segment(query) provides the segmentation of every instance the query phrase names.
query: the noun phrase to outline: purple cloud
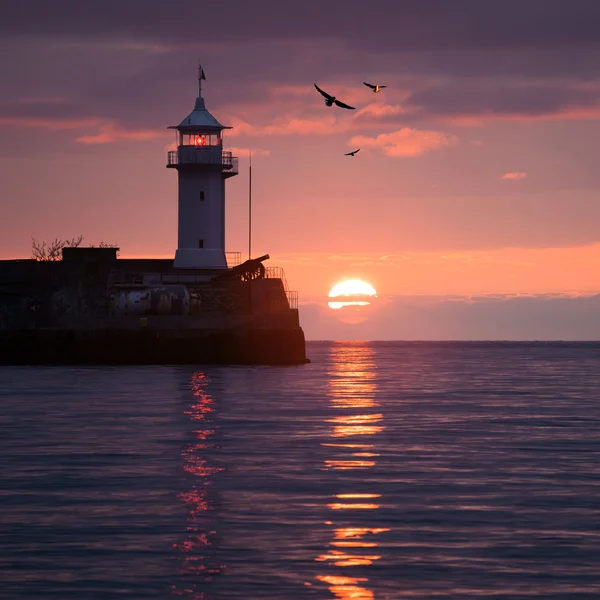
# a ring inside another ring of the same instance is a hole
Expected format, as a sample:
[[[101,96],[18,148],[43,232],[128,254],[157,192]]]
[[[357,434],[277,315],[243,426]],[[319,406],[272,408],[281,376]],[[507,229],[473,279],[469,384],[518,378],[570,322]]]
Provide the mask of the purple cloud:
[[[587,340],[600,339],[600,322],[597,318],[600,307],[600,295],[580,296],[541,294],[534,296],[484,296],[476,298],[450,296],[426,297],[395,297],[382,309],[372,313],[368,320],[357,324],[348,324],[339,321],[325,305],[310,304],[301,306],[301,320],[307,339],[374,340]]]

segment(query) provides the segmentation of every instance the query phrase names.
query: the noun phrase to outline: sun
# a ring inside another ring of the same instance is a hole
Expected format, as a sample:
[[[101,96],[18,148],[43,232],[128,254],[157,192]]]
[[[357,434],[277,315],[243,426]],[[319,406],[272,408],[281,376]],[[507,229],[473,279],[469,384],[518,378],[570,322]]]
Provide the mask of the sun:
[[[347,280],[334,285],[331,289],[329,293],[330,298],[341,296],[346,296],[365,295],[369,296],[376,295],[377,293],[373,286],[366,282],[359,280]]]
[[[336,310],[346,307],[357,307],[369,305],[377,293],[374,287],[369,283],[359,280],[347,280],[338,283],[332,287],[328,295],[329,299],[328,306],[333,309]]]

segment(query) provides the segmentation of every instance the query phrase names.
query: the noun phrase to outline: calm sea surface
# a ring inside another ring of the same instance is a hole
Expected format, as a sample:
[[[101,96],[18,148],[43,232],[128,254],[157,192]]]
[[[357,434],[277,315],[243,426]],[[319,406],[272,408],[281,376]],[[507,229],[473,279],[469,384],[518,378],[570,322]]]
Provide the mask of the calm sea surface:
[[[288,368],[248,367],[24,368],[0,367],[0,599],[262,599],[545,598],[600,598],[600,344],[404,343],[338,343],[309,343],[310,365]]]

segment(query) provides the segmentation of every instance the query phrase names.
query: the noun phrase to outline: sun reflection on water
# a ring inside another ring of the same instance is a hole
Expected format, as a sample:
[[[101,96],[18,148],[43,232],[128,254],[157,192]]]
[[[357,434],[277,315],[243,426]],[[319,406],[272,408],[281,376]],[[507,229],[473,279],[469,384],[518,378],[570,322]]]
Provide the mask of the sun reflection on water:
[[[380,454],[374,443],[367,443],[362,437],[375,436],[385,429],[383,413],[374,410],[379,406],[376,400],[377,391],[374,350],[366,344],[347,344],[332,347],[331,354],[332,367],[329,391],[330,407],[341,412],[326,421],[330,426],[330,434],[333,441],[321,445],[332,449],[335,455],[324,460],[325,469],[341,471],[373,469]],[[365,600],[374,599],[374,592],[369,589],[368,578],[363,576],[364,568],[381,559],[381,555],[376,549],[378,545],[375,536],[390,530],[386,528],[355,527],[350,525],[353,515],[379,509],[382,495],[374,491],[358,491],[344,490],[334,495],[335,500],[326,505],[332,512],[332,520],[325,522],[333,528],[333,538],[326,550],[314,560],[327,566],[328,573],[317,575],[317,580],[327,585],[330,592],[337,598],[343,600]],[[359,577],[352,577],[348,571],[357,568],[362,569]],[[345,443],[338,438],[355,438]]]
[[[351,600],[370,600],[374,599],[374,594],[370,591],[356,584],[368,581],[366,578],[357,578],[337,576],[325,576],[319,575],[316,579],[328,584],[330,591],[334,594],[336,598]]]
[[[195,441],[182,449],[183,469],[186,473],[196,478],[188,490],[180,493],[178,499],[185,504],[188,512],[185,538],[173,546],[182,553],[180,573],[180,585],[172,587],[172,594],[196,600],[207,600],[211,597],[199,590],[216,575],[222,572],[223,566],[216,563],[209,551],[217,531],[213,527],[213,502],[209,494],[213,475],[222,469],[208,464],[205,451],[213,446],[208,441],[215,432],[209,417],[214,410],[214,401],[207,389],[209,381],[207,376],[202,372],[195,372],[192,377],[189,385],[194,397],[194,401],[185,413],[194,423],[193,433]]]

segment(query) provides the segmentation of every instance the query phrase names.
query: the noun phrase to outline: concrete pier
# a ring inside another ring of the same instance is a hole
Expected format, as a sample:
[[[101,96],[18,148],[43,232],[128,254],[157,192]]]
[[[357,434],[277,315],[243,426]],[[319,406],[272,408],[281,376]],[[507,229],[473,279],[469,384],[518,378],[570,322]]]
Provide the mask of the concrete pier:
[[[127,330],[101,329],[41,329],[0,331],[0,364],[9,365],[157,365],[180,364],[281,365],[306,364],[305,341],[302,329],[218,329],[214,330],[160,329],[143,328]]]
[[[0,364],[251,364],[280,365],[302,364],[306,362],[304,334],[300,326],[296,295],[288,290],[281,270],[251,263],[249,268],[241,266],[223,270],[184,270],[173,267],[172,261],[146,259],[142,260],[117,259],[117,249],[108,248],[66,248],[62,260],[54,262],[39,262],[31,260],[0,261]]]

